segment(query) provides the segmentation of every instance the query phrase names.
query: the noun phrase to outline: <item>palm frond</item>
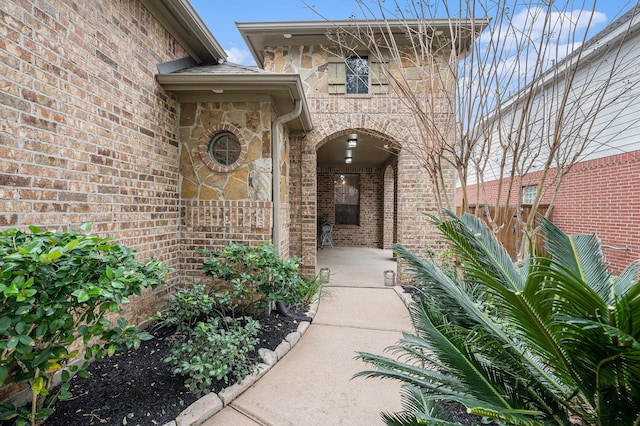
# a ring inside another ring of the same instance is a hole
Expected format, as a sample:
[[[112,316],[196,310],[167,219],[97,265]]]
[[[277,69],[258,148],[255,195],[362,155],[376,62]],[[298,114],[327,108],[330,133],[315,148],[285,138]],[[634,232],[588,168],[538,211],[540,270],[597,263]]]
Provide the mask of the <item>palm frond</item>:
[[[571,272],[594,291],[604,300],[608,301],[611,295],[610,290],[611,281],[600,242],[595,235],[588,235],[568,236],[547,219],[543,218],[539,227],[543,233],[546,248],[556,262]]]
[[[519,269],[514,264],[508,253],[483,221],[474,215],[466,214],[458,218],[454,213],[444,211],[449,220],[445,222],[434,219],[436,227],[452,242],[452,248],[463,261],[473,264],[475,270],[484,270],[505,287],[513,291],[518,291],[522,289],[524,281]]]

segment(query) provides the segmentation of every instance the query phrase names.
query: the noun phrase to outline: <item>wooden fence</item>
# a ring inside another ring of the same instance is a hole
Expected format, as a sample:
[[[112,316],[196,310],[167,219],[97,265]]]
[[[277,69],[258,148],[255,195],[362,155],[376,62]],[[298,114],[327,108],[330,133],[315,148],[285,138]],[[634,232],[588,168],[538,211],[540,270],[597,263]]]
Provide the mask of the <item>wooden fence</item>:
[[[494,222],[494,226],[490,226],[490,229],[499,228],[497,235],[498,239],[508,252],[512,259],[516,260],[517,254],[522,241],[525,237],[523,232],[521,223],[526,223],[531,213],[532,205],[524,205],[520,206],[522,222],[518,221],[517,216],[516,207],[508,206],[481,206],[471,205],[468,212],[481,218],[489,224],[490,219]],[[539,205],[537,214],[542,215],[546,214],[549,207],[548,205]],[[456,214],[461,215],[461,208],[457,207]]]

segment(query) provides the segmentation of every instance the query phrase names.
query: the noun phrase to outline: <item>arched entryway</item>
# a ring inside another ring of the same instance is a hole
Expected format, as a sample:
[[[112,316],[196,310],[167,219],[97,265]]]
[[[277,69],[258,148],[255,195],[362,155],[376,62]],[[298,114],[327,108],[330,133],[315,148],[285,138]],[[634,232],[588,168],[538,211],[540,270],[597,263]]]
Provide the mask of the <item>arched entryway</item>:
[[[334,247],[358,247],[385,248],[385,212],[386,185],[385,175],[388,167],[396,163],[396,156],[389,147],[389,143],[383,136],[364,129],[347,129],[329,136],[318,146],[316,175],[317,183],[316,204],[318,225],[329,222],[332,226],[332,242]]]

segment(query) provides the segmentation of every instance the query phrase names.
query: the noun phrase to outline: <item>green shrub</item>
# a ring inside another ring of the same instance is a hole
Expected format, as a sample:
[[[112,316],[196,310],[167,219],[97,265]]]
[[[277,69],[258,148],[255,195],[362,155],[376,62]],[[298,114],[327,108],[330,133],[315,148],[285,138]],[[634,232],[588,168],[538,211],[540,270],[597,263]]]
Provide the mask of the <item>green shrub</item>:
[[[248,246],[236,243],[227,245],[220,251],[204,251],[211,257],[204,262],[203,269],[206,275],[225,280],[243,289],[244,304],[262,310],[268,310],[269,302],[281,301],[291,305],[301,301],[299,289],[304,284],[297,272],[299,264],[299,259],[284,260],[276,253],[273,245],[267,244],[256,246]]]
[[[201,396],[210,392],[213,379],[222,380],[227,384],[232,377],[240,381],[253,372],[253,364],[248,355],[255,347],[258,342],[256,337],[259,327],[259,322],[250,318],[240,319],[214,317],[208,320],[198,322],[193,329],[175,344],[171,349],[171,355],[164,360],[174,367],[172,372],[186,376],[185,382],[189,387],[190,391],[196,395]]]
[[[10,228],[0,233],[0,338],[0,386],[10,379],[17,383],[28,383],[33,396],[30,420],[46,417],[52,410],[41,408],[55,372],[62,371],[61,399],[70,397],[67,384],[71,373],[76,372],[82,376],[91,359],[99,359],[107,353],[111,354],[123,344],[135,348],[149,335],[139,332],[121,317],[115,324],[106,317],[121,313],[121,304],[128,303],[128,296],[141,294],[143,287],[153,288],[163,283],[167,269],[155,260],[142,265],[135,261],[133,251],[107,238],[101,238],[76,232],[46,232],[32,226],[29,233]],[[85,363],[81,366],[70,366],[68,371],[64,369],[80,352],[69,348],[79,342],[84,350]],[[4,405],[0,414],[2,420],[21,417],[23,412]]]
[[[232,377],[239,381],[252,372],[252,362],[248,356],[258,342],[257,335],[260,322],[248,317],[235,318],[226,314],[234,312],[237,297],[233,297],[228,291],[211,294],[207,293],[206,286],[202,284],[195,284],[192,288],[180,289],[170,297],[170,305],[162,315],[164,319],[163,324],[176,326],[175,340],[171,349],[171,355],[163,360],[173,367],[173,372],[185,376],[185,382],[193,393],[199,396],[209,393],[214,379],[223,380],[227,384]],[[235,287],[239,292],[241,287]]]
[[[421,282],[422,298],[409,309],[416,334],[406,333],[392,351],[398,359],[360,352],[359,358],[376,366],[376,370],[361,372],[358,376],[390,378],[403,382],[403,412],[382,415],[388,424],[454,424],[445,405],[453,401],[463,404],[469,412],[509,424],[530,425],[571,425],[576,418],[584,425],[639,425],[640,418],[640,265],[632,264],[617,278],[608,273],[599,240],[594,236],[567,236],[547,220],[541,222],[548,257],[530,257],[521,268],[515,264],[481,219],[468,215],[459,218],[448,212],[448,221],[432,220],[449,241],[453,253],[461,266],[458,274],[448,274],[431,261],[419,258],[402,247],[395,248]]]
[[[311,303],[317,295],[321,295],[329,281],[325,278],[317,276],[313,278],[302,279],[298,288],[298,295],[297,299],[301,302],[307,303]]]

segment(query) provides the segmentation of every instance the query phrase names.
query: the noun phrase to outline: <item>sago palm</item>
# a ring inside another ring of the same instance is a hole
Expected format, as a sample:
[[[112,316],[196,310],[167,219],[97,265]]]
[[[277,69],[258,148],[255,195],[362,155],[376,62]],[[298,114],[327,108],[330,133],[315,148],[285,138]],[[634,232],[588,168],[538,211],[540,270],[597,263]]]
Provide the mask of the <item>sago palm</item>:
[[[558,424],[567,425],[578,418],[583,425],[640,425],[640,287],[638,265],[630,265],[618,278],[609,275],[599,242],[595,236],[567,236],[549,221],[541,223],[547,255],[528,258],[521,267],[517,266],[481,220],[468,214],[460,218],[446,211],[446,221],[433,219],[440,232],[447,238],[461,267],[455,277],[443,273],[432,260],[419,258],[401,247],[395,247],[398,254],[409,265],[421,293],[420,300],[409,307],[415,334],[405,333],[397,345],[388,349],[392,357],[359,352],[358,357],[377,368],[361,372],[356,376],[390,378],[403,382],[403,412],[384,413],[383,418],[389,425],[450,424],[447,405],[453,401],[464,405],[469,412],[511,424],[534,425]]]

